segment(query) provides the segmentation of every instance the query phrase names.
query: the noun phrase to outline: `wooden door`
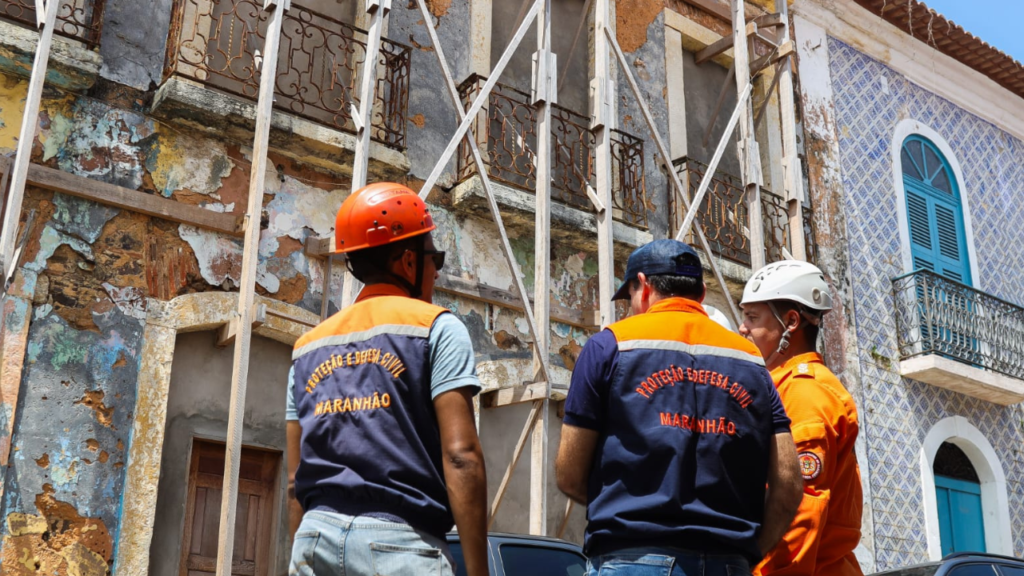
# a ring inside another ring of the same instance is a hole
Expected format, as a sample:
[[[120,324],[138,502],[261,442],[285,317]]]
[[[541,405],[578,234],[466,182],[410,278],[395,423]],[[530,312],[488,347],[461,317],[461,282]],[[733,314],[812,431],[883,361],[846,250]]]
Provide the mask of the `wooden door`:
[[[278,487],[278,475],[281,458],[280,453],[243,448],[240,467],[232,563],[232,574],[240,576],[266,576],[269,572],[270,553]],[[182,541],[182,553],[179,572],[180,576],[214,576],[216,569],[220,512],[222,497],[225,445],[196,439],[193,444],[189,470],[185,525]]]

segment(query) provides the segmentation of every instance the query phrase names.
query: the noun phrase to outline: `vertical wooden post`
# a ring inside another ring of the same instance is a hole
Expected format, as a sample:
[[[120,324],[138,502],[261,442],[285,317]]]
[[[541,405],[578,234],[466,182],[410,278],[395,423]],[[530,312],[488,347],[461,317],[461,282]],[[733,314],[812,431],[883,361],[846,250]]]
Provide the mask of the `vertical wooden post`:
[[[765,261],[763,225],[760,195],[761,178],[760,161],[754,129],[752,105],[749,101],[742,111],[740,152],[742,177],[745,187],[749,218],[749,243],[751,258],[751,268],[755,270],[764,266]],[[743,94],[750,84],[750,67],[744,8],[744,0],[731,0],[733,33],[735,75],[738,94]]]
[[[242,444],[243,425],[253,316],[261,216],[264,194],[268,144],[283,17],[290,6],[290,0],[265,0],[264,9],[270,12],[261,75],[246,216],[242,267],[236,316],[238,325],[234,350],[224,478],[221,506],[216,569],[216,576],[231,576],[237,494]]]
[[[367,12],[370,16],[370,23],[367,37],[366,52],[360,84],[358,117],[354,118],[356,129],[356,144],[351,185],[351,193],[367,185],[369,160],[372,132],[372,122],[379,52],[384,20],[390,8],[391,0],[365,0]],[[342,308],[352,305],[363,285],[345,268],[342,301]]]
[[[537,51],[534,55],[534,83],[533,104],[537,109],[535,256],[534,316],[537,326],[534,347],[534,380],[542,374],[542,361],[546,359],[549,352],[550,328],[550,251],[552,136],[551,109],[556,89],[555,63],[551,49],[551,0],[545,0],[537,22]],[[541,413],[534,426],[532,439],[529,529],[532,535],[546,535],[547,478],[550,381],[550,374],[545,383],[546,392],[541,407]]]
[[[611,299],[614,292],[614,271],[612,169],[611,131],[616,125],[615,91],[611,75],[611,56],[604,30],[610,25],[609,0],[597,0],[595,8],[594,33],[594,76],[591,82],[592,110],[591,126],[595,141],[595,162],[596,192],[602,206],[597,206],[598,272],[599,304],[600,324],[602,328],[615,321],[615,309]]]
[[[5,207],[2,229],[0,233],[0,282],[5,282],[12,275],[17,264],[14,260],[16,239],[23,202],[25,187],[41,102],[41,95],[46,76],[56,17],[60,7],[60,0],[47,0],[44,14],[38,12],[42,0],[37,0],[37,17],[39,21],[40,33],[33,64],[31,77],[26,96],[25,106],[14,163],[11,172],[11,187]]]
[[[788,202],[791,246],[790,251],[795,259],[807,260],[806,243],[803,224],[803,202],[805,198],[801,162],[797,152],[795,124],[795,115],[794,92],[792,74],[792,57],[788,56],[783,62],[779,71],[780,76],[778,88],[780,101],[783,148],[783,163],[785,190],[784,196]],[[786,1],[781,1],[778,8],[782,23],[779,41],[782,45],[790,41],[788,7]]]

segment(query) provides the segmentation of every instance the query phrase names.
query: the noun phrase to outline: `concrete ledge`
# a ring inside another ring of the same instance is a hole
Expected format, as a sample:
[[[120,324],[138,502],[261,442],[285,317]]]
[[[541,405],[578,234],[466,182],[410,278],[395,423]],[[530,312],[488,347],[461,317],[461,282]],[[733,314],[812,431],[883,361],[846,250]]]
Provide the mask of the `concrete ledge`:
[[[900,374],[905,377],[950,390],[1000,405],[1012,405],[1024,401],[1024,381],[935,354],[929,354],[900,361]]]
[[[172,77],[163,84],[155,95],[151,111],[154,116],[217,136],[225,136],[242,141],[250,141],[254,136],[256,103],[225,94],[188,79]],[[341,174],[351,175],[356,141],[354,135],[276,110],[272,118],[269,146],[272,150],[307,164],[320,167]],[[405,153],[371,141],[369,165],[370,173],[382,179],[392,179],[406,174],[411,166]]]
[[[54,34],[47,70],[46,83],[69,90],[80,90],[92,87],[97,80],[102,63],[102,59],[98,52],[87,49],[84,43]],[[31,77],[31,71],[39,36],[38,32],[4,21],[0,21],[0,71],[7,72],[27,78]]]
[[[567,243],[582,250],[597,252],[597,237],[596,218],[594,214],[552,201],[551,206],[552,225],[551,236],[552,243]],[[506,228],[510,235],[519,232],[532,234],[535,226],[535,198],[533,194],[492,180],[492,185]],[[491,216],[482,182],[478,176],[473,176],[451,190],[451,207],[458,212],[477,216],[490,220]],[[652,241],[653,235],[645,231],[614,220],[613,231],[616,260],[624,261],[635,248]]]

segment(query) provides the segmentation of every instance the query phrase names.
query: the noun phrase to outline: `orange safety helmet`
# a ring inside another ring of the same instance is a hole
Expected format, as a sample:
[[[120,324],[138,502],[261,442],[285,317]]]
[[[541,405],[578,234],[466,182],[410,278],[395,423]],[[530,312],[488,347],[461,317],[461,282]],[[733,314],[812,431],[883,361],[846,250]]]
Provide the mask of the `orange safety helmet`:
[[[344,201],[337,214],[335,232],[335,253],[346,253],[396,242],[432,231],[436,228],[425,202],[408,187],[393,182],[378,182],[364,187],[354,192]]]

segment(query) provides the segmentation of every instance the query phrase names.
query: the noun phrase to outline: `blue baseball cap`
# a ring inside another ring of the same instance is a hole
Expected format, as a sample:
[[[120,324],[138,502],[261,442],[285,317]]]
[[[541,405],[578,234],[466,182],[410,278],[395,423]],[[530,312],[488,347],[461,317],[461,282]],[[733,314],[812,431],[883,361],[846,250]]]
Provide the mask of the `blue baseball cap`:
[[[649,243],[635,250],[628,258],[624,281],[611,300],[628,299],[629,295],[628,289],[630,282],[636,280],[641,272],[646,276],[661,275],[672,275],[699,278],[703,278],[703,271],[698,253],[686,243],[671,239],[661,239]],[[685,256],[693,256],[692,260]]]

